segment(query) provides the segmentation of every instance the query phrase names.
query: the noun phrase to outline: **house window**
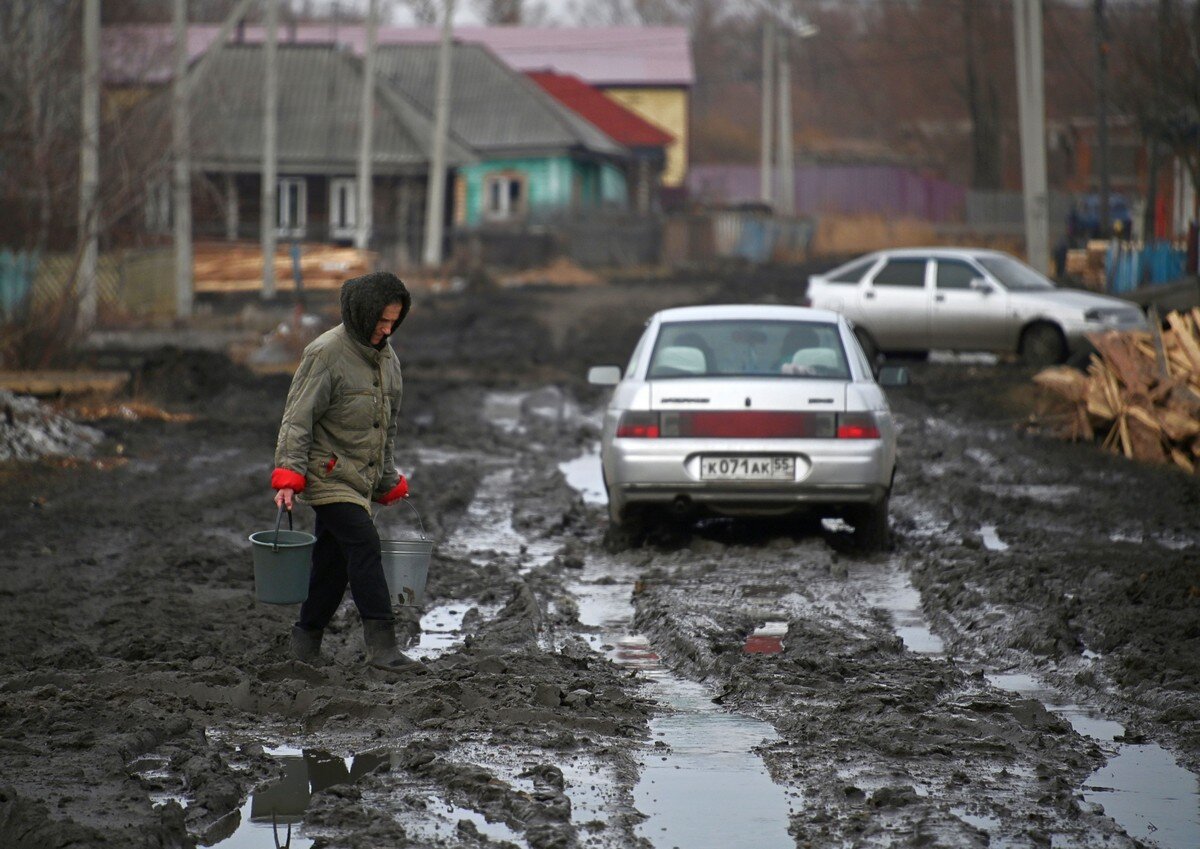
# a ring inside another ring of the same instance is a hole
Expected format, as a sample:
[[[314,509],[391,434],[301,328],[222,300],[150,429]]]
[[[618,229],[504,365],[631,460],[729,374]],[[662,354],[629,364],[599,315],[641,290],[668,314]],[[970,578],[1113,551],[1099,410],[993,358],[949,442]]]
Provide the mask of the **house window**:
[[[330,218],[331,236],[336,239],[349,239],[354,237],[357,224],[357,185],[356,180],[347,178],[337,178],[330,181]]]
[[[302,178],[281,178],[278,183],[277,202],[277,227],[279,236],[292,237],[304,237],[307,217],[306,202],[306,181]]]
[[[171,209],[171,197],[170,184],[165,180],[159,180],[149,185],[145,201],[145,227],[147,232],[153,234],[163,234],[169,232],[172,226]]]
[[[509,220],[522,217],[525,210],[526,187],[524,175],[512,173],[500,173],[486,176],[484,183],[484,218],[491,220]]]

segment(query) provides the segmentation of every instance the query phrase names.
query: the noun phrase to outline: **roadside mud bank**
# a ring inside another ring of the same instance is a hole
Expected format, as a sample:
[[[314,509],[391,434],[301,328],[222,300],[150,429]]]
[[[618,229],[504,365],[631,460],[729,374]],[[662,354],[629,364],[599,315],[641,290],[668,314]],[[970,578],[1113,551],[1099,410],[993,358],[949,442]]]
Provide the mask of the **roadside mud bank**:
[[[289,660],[285,642],[296,608],[256,603],[247,535],[275,521],[266,482],[288,378],[256,376],[215,355],[168,350],[143,359],[138,397],[189,417],[178,421],[99,419],[88,463],[0,462],[0,641],[0,846],[233,847],[246,834],[269,846],[271,817],[293,833],[293,846],[664,847],[653,769],[692,754],[656,735],[679,711],[625,655],[652,653],[713,714],[765,722],[762,740],[738,742],[781,791],[777,834],[796,844],[1131,847],[1135,841],[1083,785],[1102,773],[1115,748],[1087,735],[1037,697],[998,686],[996,675],[1028,674],[1055,686],[1064,698],[1099,707],[1132,743],[1157,744],[1196,773],[1196,665],[1200,652],[1195,479],[1023,433],[1028,375],[1008,365],[914,364],[914,385],[891,396],[902,427],[892,552],[866,559],[849,548],[844,530],[814,522],[711,522],[663,529],[640,547],[614,551],[605,538],[604,505],[571,489],[560,465],[594,453],[603,394],[583,385],[586,364],[624,361],[650,309],[680,303],[780,296],[784,280],[760,293],[727,281],[699,280],[640,291],[634,286],[496,293],[422,301],[397,341],[407,372],[397,463],[412,479],[412,502],[435,546],[424,610],[398,609],[404,635],[429,672],[393,680],[364,669],[358,615],[348,599],[330,626],[319,666]],[[414,532],[410,511],[389,507],[375,519],[386,536]],[[915,623],[899,624],[880,586],[908,591]],[[631,644],[594,617],[600,601],[626,616]],[[271,802],[302,775],[311,775],[299,801]],[[299,508],[297,526],[311,529],[311,510]]]

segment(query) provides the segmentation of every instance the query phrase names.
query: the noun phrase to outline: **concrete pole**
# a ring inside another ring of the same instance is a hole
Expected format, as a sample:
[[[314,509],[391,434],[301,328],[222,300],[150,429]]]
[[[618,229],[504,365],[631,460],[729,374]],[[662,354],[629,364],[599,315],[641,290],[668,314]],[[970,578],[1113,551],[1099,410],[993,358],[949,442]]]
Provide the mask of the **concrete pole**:
[[[794,130],[792,120],[791,85],[791,68],[787,40],[781,33],[778,49],[778,147],[780,188],[776,210],[780,215],[789,216],[794,215],[795,209],[794,159]]]
[[[357,204],[355,246],[361,250],[367,249],[371,239],[373,224],[372,171],[373,118],[375,93],[377,28],[378,22],[378,0],[370,0],[368,11],[360,125],[361,129],[357,177]]]
[[[1042,0],[1014,0],[1014,34],[1015,38],[1018,92],[1018,107],[1020,131],[1027,257],[1030,265],[1044,274],[1049,272],[1048,196],[1047,182],[1043,69]]]
[[[774,171],[772,138],[773,127],[775,54],[776,38],[774,20],[768,15],[764,20],[762,70],[762,96],[760,142],[760,198],[764,204],[771,205],[773,193],[772,188]]]
[[[276,295],[275,261],[277,238],[276,232],[277,196],[277,122],[278,76],[277,58],[278,0],[264,0],[266,7],[266,36],[264,50],[265,69],[264,82],[264,106],[261,229],[261,247],[263,259],[263,281],[261,296],[263,300],[270,300]]]
[[[446,174],[446,148],[449,120],[451,76],[452,23],[454,0],[446,0],[438,59],[436,90],[435,119],[432,159],[428,181],[423,259],[425,265],[431,267],[440,264],[442,257],[442,247]]]
[[[100,0],[85,0],[83,11],[82,104],[82,134],[80,152],[80,191],[78,217],[78,237],[80,241],[81,258],[78,271],[79,303],[77,326],[80,332],[85,333],[91,330],[95,323],[98,299],[97,285],[98,243],[98,202],[99,90],[100,83],[99,62]]]
[[[1108,121],[1107,114],[1108,38],[1104,0],[1094,0],[1093,8],[1096,63],[1096,89],[1097,105],[1096,110],[1098,155],[1097,160],[1099,183],[1099,218],[1100,236],[1105,239],[1110,235],[1111,229],[1109,196],[1110,192]]]
[[[189,90],[186,0],[173,0],[173,25],[175,45],[175,72],[172,87],[173,125],[173,179],[172,202],[176,312],[177,319],[188,319],[192,316],[194,294],[193,279],[193,247],[192,240],[190,134],[188,99]]]

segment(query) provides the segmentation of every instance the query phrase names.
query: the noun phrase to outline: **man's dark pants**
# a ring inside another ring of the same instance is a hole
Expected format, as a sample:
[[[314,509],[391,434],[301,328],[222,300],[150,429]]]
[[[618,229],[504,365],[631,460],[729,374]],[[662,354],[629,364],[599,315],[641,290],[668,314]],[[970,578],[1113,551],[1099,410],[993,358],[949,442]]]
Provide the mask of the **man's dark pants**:
[[[380,538],[369,511],[354,503],[344,502],[316,506],[315,537],[307,601],[302,604],[297,625],[306,630],[321,630],[327,625],[339,606],[348,583],[362,620],[392,620],[393,616],[388,589],[382,567]]]

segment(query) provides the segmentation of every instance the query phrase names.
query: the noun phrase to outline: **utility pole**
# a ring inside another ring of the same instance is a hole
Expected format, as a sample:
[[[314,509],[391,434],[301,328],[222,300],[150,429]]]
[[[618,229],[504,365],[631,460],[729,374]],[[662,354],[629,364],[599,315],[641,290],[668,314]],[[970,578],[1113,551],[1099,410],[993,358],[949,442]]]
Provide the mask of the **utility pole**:
[[[1027,257],[1030,265],[1044,274],[1049,272],[1048,209],[1044,104],[1042,17],[1042,0],[1014,0],[1014,30],[1016,50],[1018,97]]]
[[[1099,224],[1102,238],[1108,238],[1111,229],[1110,214],[1109,148],[1107,110],[1108,42],[1107,26],[1104,0],[1093,0],[1096,65],[1097,117],[1098,168],[1099,172]]]
[[[452,24],[454,0],[446,0],[437,67],[435,117],[432,159],[428,181],[423,259],[426,266],[437,266],[442,260],[442,248],[446,174],[446,148],[449,120],[451,73]]]
[[[94,326],[97,311],[98,216],[99,87],[100,83],[99,62],[100,0],[84,0],[83,15],[82,135],[80,154],[80,192],[78,216],[78,235],[81,251],[78,271],[79,291],[79,310],[77,316],[77,328],[85,334]]]
[[[792,118],[790,53],[787,38],[781,33],[778,49],[778,147],[780,188],[776,210],[780,215],[789,216],[795,214],[794,150],[794,130]]]
[[[276,292],[275,268],[277,209],[277,120],[278,74],[277,60],[278,0],[264,0],[266,7],[266,37],[264,51],[265,68],[264,91],[263,159],[261,197],[261,247],[263,259],[263,281],[261,296],[263,300],[273,299]],[[285,204],[290,199],[284,198]]]
[[[764,20],[762,71],[762,107],[760,137],[760,199],[764,204],[771,205],[773,197],[772,187],[774,171],[772,146],[774,97],[775,49],[777,41],[774,19],[767,15]]]
[[[173,161],[172,210],[174,241],[174,259],[176,316],[179,320],[191,317],[193,305],[193,257],[191,207],[191,185],[189,92],[186,0],[173,0],[173,24],[175,47],[175,72],[172,88],[173,121],[172,126]]]
[[[361,130],[357,178],[357,207],[355,239],[355,246],[362,251],[368,248],[373,228],[372,164],[373,121],[375,92],[377,27],[378,23],[378,0],[370,0],[369,4],[366,33],[366,47],[360,123]]]

